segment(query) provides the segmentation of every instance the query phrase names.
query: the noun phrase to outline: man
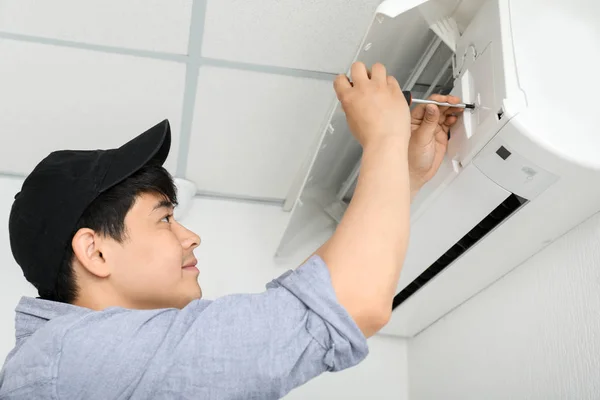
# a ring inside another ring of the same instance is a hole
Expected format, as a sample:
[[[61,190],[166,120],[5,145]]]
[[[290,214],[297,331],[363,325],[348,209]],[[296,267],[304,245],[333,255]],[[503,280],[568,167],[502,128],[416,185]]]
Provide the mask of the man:
[[[352,131],[363,147],[361,171],[354,197],[334,235],[301,266],[271,282],[263,294],[227,296],[213,301],[202,300],[194,251],[201,239],[172,218],[177,195],[171,178],[162,166],[170,147],[170,130],[166,120],[116,150],[101,151],[61,151],[50,154],[31,172],[12,206],[9,226],[12,251],[26,278],[38,289],[40,298],[22,298],[16,310],[16,346],[8,356],[0,376],[0,399],[168,399],[187,398],[210,399],[276,399],[325,371],[338,371],[358,364],[368,353],[366,340],[384,326],[390,317],[392,301],[407,246],[410,198],[436,173],[446,150],[450,126],[455,123],[457,109],[419,106],[411,114],[396,80],[378,63],[369,72],[361,62],[352,65],[352,83],[343,74],[333,83]],[[438,96],[436,100],[458,102],[453,96]]]

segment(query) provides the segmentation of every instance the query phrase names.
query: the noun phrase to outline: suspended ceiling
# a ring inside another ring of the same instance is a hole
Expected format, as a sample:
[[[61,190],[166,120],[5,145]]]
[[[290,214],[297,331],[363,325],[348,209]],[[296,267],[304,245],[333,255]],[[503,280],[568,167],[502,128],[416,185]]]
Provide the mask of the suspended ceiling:
[[[172,174],[195,181],[199,193],[277,201],[285,199],[296,175],[321,131],[328,110],[335,97],[331,84],[336,74],[346,72],[359,47],[379,0],[339,0],[317,1],[277,0],[206,0],[100,1],[56,0],[50,3],[31,0],[0,0],[0,127],[3,143],[0,149],[0,173],[24,176],[50,151],[67,148],[94,149],[118,146],[165,118],[170,119],[173,136],[172,150],[166,165]],[[414,67],[431,35],[425,23],[411,24],[394,55]]]

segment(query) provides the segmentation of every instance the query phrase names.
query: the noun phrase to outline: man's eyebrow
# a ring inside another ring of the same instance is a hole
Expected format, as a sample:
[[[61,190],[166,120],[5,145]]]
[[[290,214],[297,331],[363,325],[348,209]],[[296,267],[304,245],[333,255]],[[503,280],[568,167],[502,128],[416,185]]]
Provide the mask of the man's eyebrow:
[[[166,200],[166,199],[157,203],[154,207],[152,211],[153,212],[159,209],[164,208],[172,209],[174,208],[174,204],[169,200]]]

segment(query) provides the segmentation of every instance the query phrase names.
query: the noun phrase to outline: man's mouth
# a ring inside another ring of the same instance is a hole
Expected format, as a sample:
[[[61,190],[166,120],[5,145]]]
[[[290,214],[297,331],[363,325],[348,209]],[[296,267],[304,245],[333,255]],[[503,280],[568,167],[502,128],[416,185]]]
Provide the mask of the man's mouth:
[[[197,262],[195,259],[194,261],[187,264],[182,267],[183,270],[190,271],[194,271],[199,272],[198,268],[197,267]]]

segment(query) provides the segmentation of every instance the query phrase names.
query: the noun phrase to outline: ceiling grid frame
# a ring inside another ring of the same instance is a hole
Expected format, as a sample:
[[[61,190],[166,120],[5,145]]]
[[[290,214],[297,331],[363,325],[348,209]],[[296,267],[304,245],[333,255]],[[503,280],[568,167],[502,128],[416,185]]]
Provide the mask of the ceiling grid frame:
[[[182,54],[98,44],[0,31],[0,39],[91,51],[159,60],[171,62],[183,63],[186,67],[180,131],[175,176],[185,179],[194,114],[194,107],[196,100],[199,71],[202,66],[209,66],[301,78],[306,78],[318,80],[333,81],[337,75],[329,72],[268,65],[255,64],[244,62],[218,59],[202,56],[202,46],[207,6],[207,0],[192,0],[192,9],[190,22],[187,54]],[[196,196],[203,197],[215,198],[282,206],[284,199],[265,198],[231,194],[220,193],[198,190]],[[25,176],[0,172],[0,176],[25,178]]]
[[[207,0],[193,0],[189,32],[185,82],[184,85],[184,98],[182,108],[181,128],[177,161],[176,175],[183,178],[186,176],[187,162],[189,154],[189,148],[194,112],[194,107],[196,99],[199,70],[201,65],[200,59],[201,55],[206,11],[207,7]]]

